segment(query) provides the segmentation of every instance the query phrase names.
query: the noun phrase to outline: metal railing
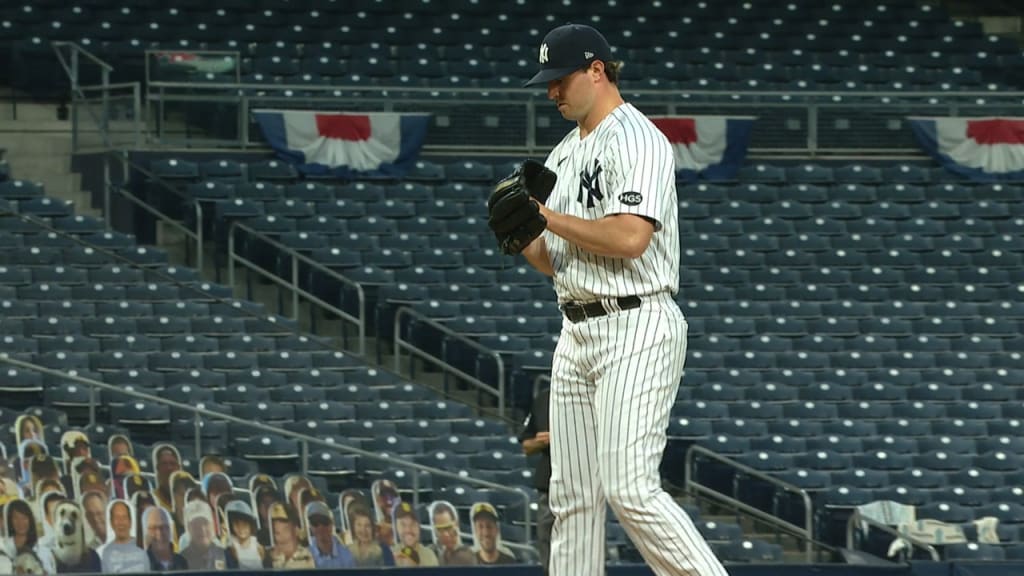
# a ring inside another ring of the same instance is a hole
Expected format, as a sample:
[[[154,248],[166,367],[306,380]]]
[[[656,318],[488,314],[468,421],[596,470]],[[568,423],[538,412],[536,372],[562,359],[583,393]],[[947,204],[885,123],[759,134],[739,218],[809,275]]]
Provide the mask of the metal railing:
[[[84,129],[80,118],[82,109],[91,118],[93,126],[99,135],[99,141],[94,147],[109,148],[115,145],[139,146],[142,142],[141,122],[142,90],[139,82],[111,84],[110,75],[114,67],[78,44],[70,41],[52,41],[51,45],[59,63],[69,78],[71,94],[72,151],[78,151],[81,146],[83,134],[90,132]],[[81,85],[80,74],[84,65],[96,66],[100,72],[100,85]],[[111,123],[117,119],[114,110],[124,110],[117,132],[131,135],[126,142],[112,142],[111,137]]]
[[[473,386],[480,392],[485,393],[495,398],[499,417],[506,418],[506,372],[504,360],[498,352],[483,346],[471,339],[426,316],[407,306],[401,306],[396,309],[393,335],[394,371],[401,372],[402,351],[409,353],[409,362],[419,359],[438,368],[447,374],[451,374]],[[491,385],[437,357],[416,345],[412,340],[405,339],[402,334],[402,317],[408,317],[437,331],[443,338],[457,341],[482,355],[493,359],[496,367],[496,385]]]
[[[201,141],[212,146],[265,147],[261,138],[250,130],[252,109],[261,107],[299,109],[343,109],[353,111],[415,111],[435,115],[424,148],[436,153],[534,153],[546,150],[559,141],[569,126],[539,91],[515,88],[484,88],[284,84],[157,82],[149,83],[146,99],[154,103],[175,102],[187,107],[217,104],[230,107],[230,116],[240,119],[230,134]],[[749,149],[752,155],[843,155],[900,154],[919,157],[923,156],[904,121],[909,116],[1024,115],[1024,92],[987,91],[933,92],[907,91],[739,91],[630,89],[626,84],[623,94],[649,115],[706,114],[760,116]],[[189,137],[179,141],[169,136],[164,143],[189,143]]]
[[[388,468],[406,469],[416,473],[411,473],[414,506],[419,504],[420,473],[475,485],[492,490],[522,496],[524,503],[524,526],[529,526],[531,517],[530,495],[521,490],[485,480],[419,464],[399,457],[381,455],[352,446],[332,442],[313,436],[205,409],[188,404],[167,399],[157,395],[132,390],[8,357],[0,352],[0,362],[16,369],[27,370],[73,382],[88,387],[89,391],[88,413],[90,426],[97,423],[97,413],[100,403],[98,392],[102,391],[114,395],[157,404],[192,414],[195,432],[195,447],[197,456],[203,454],[201,429],[205,418],[244,426],[251,429],[296,441],[301,447],[299,456],[301,472],[305,475],[309,469],[310,446],[329,451],[355,455],[364,458],[386,463]]]
[[[764,522],[797,536],[803,541],[807,563],[813,562],[814,529],[813,506],[809,493],[804,489],[786,482],[702,447],[694,445],[688,449],[685,461],[685,477],[686,489],[698,495],[708,496],[726,502],[732,507]],[[782,491],[795,494],[802,500],[804,507],[804,522],[802,526],[789,522],[758,508],[749,505],[736,498],[735,494],[729,495],[702,484],[695,479],[694,472],[695,461],[698,456],[732,467],[735,471],[769,484]]]
[[[231,223],[228,234],[227,263],[228,285],[236,288],[235,264],[240,264],[283,289],[290,291],[292,319],[299,320],[300,297],[335,315],[344,321],[355,326],[357,330],[357,354],[361,357],[366,357],[366,326],[367,322],[366,295],[363,286],[347,278],[333,270],[290,248],[238,221]],[[300,287],[299,270],[301,263],[354,290],[357,294],[359,317],[355,316],[323,300],[314,294]],[[236,231],[241,231],[277,250],[290,259],[290,278],[285,279],[242,255],[236,249]]]
[[[111,217],[111,193],[117,194],[154,217],[159,221],[179,231],[194,244],[195,261],[188,263],[199,270],[203,270],[205,253],[204,246],[203,220],[204,212],[200,203],[191,201],[177,189],[146,168],[130,160],[126,151],[109,151],[104,156],[104,186],[103,215],[109,225]],[[152,204],[130,192],[126,187],[129,181],[129,174],[134,170],[186,205],[190,205],[196,220],[196,229],[193,230],[178,220],[160,210]],[[121,170],[121,177],[117,183],[112,180],[110,164],[112,160],[117,162]]]
[[[930,544],[901,533],[893,527],[877,521],[863,515],[859,510],[855,509],[847,521],[846,532],[846,547],[852,550],[857,550],[857,543],[856,532],[864,526],[879,530],[906,542],[913,548],[918,548],[928,553],[931,559],[936,562],[941,560],[940,555],[935,547]]]
[[[87,61],[100,68],[101,85],[106,86],[110,84],[109,79],[110,73],[115,69],[111,65],[73,41],[52,41],[51,44],[61,65],[67,74],[71,82],[71,90],[76,91],[80,88],[79,81],[79,76],[81,61],[81,57],[85,57]],[[64,56],[64,49],[68,50],[69,56],[66,60]]]
[[[144,140],[143,127],[141,120],[141,85],[137,82],[120,83],[79,87],[78,94],[73,97],[71,103],[72,151],[77,152],[83,150],[134,147],[142,146]],[[89,130],[81,121],[81,110],[85,110],[95,125],[95,130]],[[86,138],[94,132],[98,135],[98,141],[94,142]]]

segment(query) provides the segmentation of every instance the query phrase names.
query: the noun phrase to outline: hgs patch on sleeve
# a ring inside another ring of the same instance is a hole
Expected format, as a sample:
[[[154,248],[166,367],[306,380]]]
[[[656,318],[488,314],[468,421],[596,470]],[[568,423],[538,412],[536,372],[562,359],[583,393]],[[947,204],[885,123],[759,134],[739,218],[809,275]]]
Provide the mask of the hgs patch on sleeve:
[[[623,192],[619,197],[619,201],[623,204],[630,206],[636,206],[640,204],[643,200],[643,196],[638,192]]]

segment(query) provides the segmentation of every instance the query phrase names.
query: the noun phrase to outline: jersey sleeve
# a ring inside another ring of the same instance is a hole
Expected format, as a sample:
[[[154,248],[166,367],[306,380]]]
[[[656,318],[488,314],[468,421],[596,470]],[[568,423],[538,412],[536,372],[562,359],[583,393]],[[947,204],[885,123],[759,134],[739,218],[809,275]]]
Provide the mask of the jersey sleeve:
[[[632,214],[645,217],[655,222],[656,229],[660,230],[667,203],[675,203],[675,197],[670,198],[675,184],[674,161],[670,145],[657,130],[626,130],[621,131],[611,142],[607,151],[610,169],[607,175],[607,197],[604,203],[605,216],[617,214]]]

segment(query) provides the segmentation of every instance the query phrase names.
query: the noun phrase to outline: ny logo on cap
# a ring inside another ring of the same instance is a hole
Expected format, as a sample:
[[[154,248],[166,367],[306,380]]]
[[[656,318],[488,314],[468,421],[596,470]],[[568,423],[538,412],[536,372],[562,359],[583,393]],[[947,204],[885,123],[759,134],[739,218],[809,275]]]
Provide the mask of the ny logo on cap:
[[[548,62],[548,45],[545,43],[543,43],[540,48],[539,53],[539,63],[543,64]]]

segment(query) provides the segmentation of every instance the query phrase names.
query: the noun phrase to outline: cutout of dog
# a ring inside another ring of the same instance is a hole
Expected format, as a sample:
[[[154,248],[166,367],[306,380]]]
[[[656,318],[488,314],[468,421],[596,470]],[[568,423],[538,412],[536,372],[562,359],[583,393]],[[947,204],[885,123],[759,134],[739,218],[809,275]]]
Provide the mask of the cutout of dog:
[[[54,510],[54,537],[52,550],[56,563],[58,573],[96,573],[102,570],[100,559],[94,550],[88,548],[85,544],[84,516],[78,504],[69,500],[59,502]]]

